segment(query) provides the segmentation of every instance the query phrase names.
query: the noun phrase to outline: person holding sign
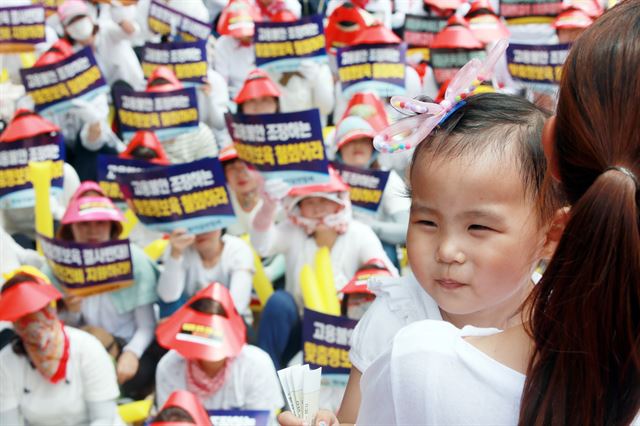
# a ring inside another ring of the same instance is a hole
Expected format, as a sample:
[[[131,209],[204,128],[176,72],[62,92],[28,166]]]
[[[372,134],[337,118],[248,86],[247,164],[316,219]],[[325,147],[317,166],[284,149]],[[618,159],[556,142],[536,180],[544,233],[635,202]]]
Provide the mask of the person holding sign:
[[[406,195],[407,189],[401,177],[393,170],[389,171],[385,186],[381,188],[374,183],[381,178],[364,173],[358,173],[358,169],[369,170],[379,170],[378,155],[373,146],[373,138],[376,134],[373,128],[365,119],[355,116],[347,116],[338,124],[334,138],[337,166],[347,184],[353,185],[351,195],[353,203],[371,203],[379,202],[377,209],[373,214],[360,209],[355,211],[356,218],[369,225],[380,239],[387,253],[396,266],[399,266],[395,246],[405,244],[409,217],[410,200]],[[352,168],[342,170],[339,168],[343,164]]]
[[[123,394],[136,399],[143,399],[152,390],[156,359],[152,343],[155,326],[153,303],[157,300],[156,287],[158,272],[154,263],[135,245],[129,244],[130,257],[133,270],[133,285],[114,291],[81,297],[77,296],[67,296],[64,301],[65,305],[64,318],[68,324],[79,326],[85,325],[101,327],[114,336],[119,343],[121,351],[117,361],[116,369]],[[123,216],[108,198],[99,196],[81,196],[73,199],[63,218],[57,234],[58,239],[87,245],[87,249],[112,240],[117,240],[122,228]],[[48,266],[45,271],[56,285],[61,285]],[[86,193],[90,188],[86,186],[80,189]]]
[[[0,417],[2,424],[13,425],[23,424],[36,425],[50,425],[54,424],[75,425],[100,424],[119,425],[123,424],[117,413],[116,402],[119,393],[113,364],[107,353],[98,340],[89,334],[75,328],[66,326],[58,319],[53,303],[62,298],[62,294],[36,268],[22,267],[10,273],[0,292],[0,320],[13,322],[17,338],[12,345],[5,347],[0,353]]]
[[[206,410],[227,410],[232,409],[269,411],[272,415],[284,405],[276,372],[267,354],[257,347],[246,344],[246,329],[242,318],[235,309],[231,294],[222,284],[214,282],[196,293],[187,303],[159,326],[156,332],[158,341],[164,348],[171,349],[160,361],[157,371],[156,401],[158,406],[165,405],[171,393],[182,388],[196,395]]]
[[[241,89],[234,100],[238,107],[238,112],[247,115],[251,115],[274,114],[280,111],[280,100],[281,92],[280,90],[265,71],[258,69],[254,69],[247,77]]]
[[[300,273],[304,263],[313,264],[318,248],[325,246],[329,248],[337,291],[353,276],[359,267],[371,258],[381,259],[393,274],[398,272],[386,255],[379,240],[369,227],[351,218],[351,207],[347,187],[335,170],[330,169],[330,179],[328,183],[291,188],[282,181],[276,179],[265,182],[263,205],[252,222],[251,241],[260,256],[270,256],[280,253],[286,256],[285,291],[278,290],[268,300],[262,314],[257,344],[268,352],[277,369],[286,364],[301,347],[300,337],[301,329],[300,312],[303,306]],[[274,215],[279,203],[283,202],[289,220],[277,225],[273,224]]]

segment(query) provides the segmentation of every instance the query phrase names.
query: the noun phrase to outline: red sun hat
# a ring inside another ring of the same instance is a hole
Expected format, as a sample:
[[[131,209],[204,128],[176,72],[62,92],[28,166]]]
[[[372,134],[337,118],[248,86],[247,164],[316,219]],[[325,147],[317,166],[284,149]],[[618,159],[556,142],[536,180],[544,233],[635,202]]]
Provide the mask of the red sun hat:
[[[159,140],[154,132],[141,130],[135,133],[132,139],[129,143],[125,151],[124,151],[117,157],[125,159],[137,159],[133,155],[133,153],[137,148],[142,147],[150,149],[156,153],[156,158],[148,159],[149,162],[160,165],[169,165],[170,162]]]
[[[61,299],[63,296],[51,283],[45,276],[27,272],[23,266],[9,274],[8,279],[19,273],[30,277],[30,280],[14,284],[7,285],[3,285],[0,291],[0,320],[13,322],[26,315],[39,311],[54,301]]]
[[[337,48],[353,45],[352,41],[357,35],[359,31],[366,27],[374,24],[377,20],[370,13],[363,9],[356,6],[350,2],[344,2],[333,11],[329,17],[325,30],[326,49],[333,52]]]
[[[253,6],[244,0],[231,0],[222,11],[217,26],[217,32],[222,35],[227,35],[235,38],[252,37],[255,32],[255,22],[260,20],[259,13]]]
[[[56,125],[43,118],[36,113],[27,109],[19,109],[15,112],[11,121],[0,136],[0,142],[13,142],[26,139],[43,134],[60,132],[60,130]]]
[[[325,183],[316,184],[293,187],[288,193],[288,197],[297,199],[298,198],[303,198],[316,195],[316,194],[344,192],[349,190],[348,186],[342,179],[339,173],[331,166],[329,168],[329,181]]]
[[[162,347],[175,350],[187,359],[195,360],[199,359],[211,361],[219,361],[223,359],[238,356],[246,342],[246,328],[241,316],[237,312],[228,289],[219,283],[214,282],[194,295],[188,302],[156,328],[156,336],[159,343]],[[212,314],[200,312],[194,309],[193,305],[203,299],[213,301],[218,313]]]
[[[375,22],[373,25],[362,27],[350,41],[349,46],[372,44],[394,44],[401,43],[401,39],[394,33],[380,22]]]
[[[157,66],[148,79],[147,84],[146,91],[151,93],[166,92],[183,89],[183,84],[169,67],[163,66]],[[158,80],[163,80],[166,82],[164,83],[156,85],[152,84]]]
[[[594,19],[581,9],[570,8],[560,13],[552,23],[552,27],[559,29],[584,29],[590,26],[594,21]]]
[[[209,417],[202,404],[198,398],[190,392],[183,390],[176,390],[170,395],[160,411],[169,408],[176,407],[184,410],[193,418],[194,423],[182,421],[161,422],[151,422],[149,426],[193,426],[194,424],[198,426],[210,426],[211,422]]]
[[[474,36],[465,20],[461,17],[457,15],[453,15],[448,21],[446,26],[437,34],[431,44],[431,48],[453,49],[457,48],[468,49],[483,49],[483,43]]]
[[[443,11],[449,10],[451,11],[455,10],[467,1],[465,0],[424,0],[424,3],[427,5]]]
[[[368,287],[368,280],[372,277],[391,277],[392,275],[382,260],[378,259],[371,259],[364,264],[356,273],[352,279],[340,290],[341,293],[346,294],[360,293],[367,294],[374,294]]]
[[[62,38],[63,39],[58,39],[55,43],[36,60],[33,66],[38,67],[52,64],[63,60],[67,58],[73,54],[73,47],[70,42],[66,39]]]
[[[238,93],[234,100],[237,104],[241,104],[249,100],[269,96],[279,98],[281,94],[279,89],[266,72],[260,69],[255,69],[249,73],[241,89]]]
[[[476,0],[471,4],[471,8],[465,16],[472,34],[479,40],[485,44],[497,41],[501,39],[506,39],[510,37],[510,32],[506,26],[495,12],[488,0]]]
[[[234,145],[230,144],[221,150],[218,158],[220,162],[224,163],[238,158],[238,154],[236,149]]]
[[[381,131],[390,125],[387,114],[384,108],[384,103],[376,93],[372,92],[359,92],[352,96],[341,119],[342,120],[348,116],[357,116],[367,120],[376,132]]]

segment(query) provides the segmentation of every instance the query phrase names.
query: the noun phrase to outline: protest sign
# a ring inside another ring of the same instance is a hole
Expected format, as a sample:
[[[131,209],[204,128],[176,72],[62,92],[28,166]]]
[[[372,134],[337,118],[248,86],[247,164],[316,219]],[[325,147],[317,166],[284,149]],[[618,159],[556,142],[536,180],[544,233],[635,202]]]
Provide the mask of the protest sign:
[[[229,127],[239,158],[255,166],[267,179],[276,178],[282,179],[292,186],[306,185],[327,182],[329,178],[328,171],[328,162],[324,148],[320,118],[318,109],[298,112],[260,115],[253,116],[240,114],[233,116]]]
[[[131,286],[133,282],[133,267],[128,239],[111,241],[95,244],[85,244],[48,238],[38,234],[38,239],[44,255],[54,275],[67,294],[75,296],[87,296],[116,290]]]
[[[430,47],[432,42],[435,37],[446,25],[448,18],[444,17],[415,15],[407,14],[405,20],[403,31],[403,40],[408,45],[407,56],[411,56],[417,53],[422,54],[422,62],[428,62],[430,58]]]
[[[178,135],[197,129],[199,122],[198,106],[196,88],[192,87],[166,92],[140,92],[118,93],[114,94],[114,104],[120,121],[123,138],[128,141],[133,138],[134,134],[140,130],[154,131],[159,140],[166,140],[174,138]]]
[[[349,187],[351,204],[354,209],[365,213],[374,214],[378,211],[389,176],[390,172],[388,171],[366,169],[358,167],[349,166],[335,161],[333,165],[340,174],[343,180]]]
[[[303,59],[312,60],[319,63],[327,63],[327,58],[325,48],[325,41],[323,24],[321,16],[306,17],[294,22],[279,23],[273,22],[256,22],[255,27],[254,43],[255,49],[256,65],[270,72],[291,72],[299,69],[300,63]]]
[[[339,48],[337,52],[338,70],[343,96],[348,99],[357,92],[372,91],[376,93],[381,97],[387,97],[405,94],[405,84],[406,44],[378,44],[376,45],[362,45]]]
[[[0,6],[0,53],[30,52],[35,50],[35,45],[45,41],[45,10],[43,6],[39,5],[17,7]]]
[[[500,15],[507,19],[510,24],[524,23],[541,23],[550,22],[552,18],[558,15],[562,10],[562,0],[500,0]]]
[[[435,79],[438,84],[442,84],[455,76],[459,69],[472,59],[475,58],[482,60],[486,57],[486,53],[484,49],[441,48],[432,48],[430,51],[430,63],[433,70]]]
[[[59,113],[74,107],[71,101],[75,98],[81,98],[88,101],[100,94],[106,93],[110,90],[105,81],[90,47],[86,47],[67,58],[53,64],[19,70],[26,91],[34,101],[36,111],[40,113]]]
[[[140,221],[152,230],[169,233],[178,228],[185,228],[189,233],[196,234],[207,232],[226,227],[236,221],[234,213],[225,184],[224,172],[218,158],[207,158],[193,162],[157,168],[134,173],[122,174],[115,174],[125,200],[130,200],[132,209]]]
[[[357,321],[352,319],[324,314],[305,308],[303,319],[303,347],[304,363],[309,364],[311,368],[322,367],[322,374],[348,374],[352,364],[349,359],[350,340]]]
[[[519,81],[535,90],[543,92],[555,91],[561,79],[563,65],[571,47],[571,44],[539,45],[510,44],[506,53],[509,72],[516,81]]]
[[[210,417],[212,425],[219,426],[266,426],[269,424],[270,412],[265,410],[210,410],[206,412]]]
[[[124,199],[118,183],[116,180],[116,174],[125,174],[138,172],[159,166],[148,161],[132,159],[124,159],[111,155],[98,155],[98,162],[97,178],[99,184],[106,196],[113,200],[119,207],[123,207]]]
[[[206,40],[197,40],[192,42],[158,43],[146,43],[143,49],[142,54],[141,63],[145,78],[149,78],[155,69],[159,66],[165,66],[171,69],[175,74],[178,79],[185,83],[185,86],[194,85],[199,85],[205,82],[207,74],[207,63]]]
[[[148,20],[148,26],[154,32],[163,35],[179,35],[181,39],[185,41],[206,40],[211,34],[212,27],[209,23],[196,19],[168,6],[159,0],[152,0],[149,7]]]
[[[34,136],[30,138],[11,142],[0,143],[0,208],[6,209],[30,207],[35,206],[35,196],[28,165],[29,162],[50,160],[53,162],[50,195],[57,196],[62,193],[63,185],[63,171],[65,155],[65,147],[62,133],[54,132]]]

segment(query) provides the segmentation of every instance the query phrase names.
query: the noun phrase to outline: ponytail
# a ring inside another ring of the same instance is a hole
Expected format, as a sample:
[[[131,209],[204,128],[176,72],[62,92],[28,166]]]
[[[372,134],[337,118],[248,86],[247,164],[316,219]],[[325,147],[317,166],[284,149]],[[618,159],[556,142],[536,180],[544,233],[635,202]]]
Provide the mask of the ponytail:
[[[572,206],[570,219],[555,254],[542,279],[531,295],[532,308],[528,327],[535,344],[522,397],[519,425],[628,425],[638,413],[640,402],[640,238],[638,225],[637,182],[634,175],[625,168],[616,167],[605,170]]]

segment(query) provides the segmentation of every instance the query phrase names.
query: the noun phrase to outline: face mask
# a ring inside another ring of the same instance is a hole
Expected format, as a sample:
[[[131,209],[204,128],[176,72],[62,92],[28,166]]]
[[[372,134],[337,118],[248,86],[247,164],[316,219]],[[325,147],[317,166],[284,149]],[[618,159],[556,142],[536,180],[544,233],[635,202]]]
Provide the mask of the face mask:
[[[69,25],[66,29],[67,33],[76,41],[83,41],[88,39],[93,33],[94,29],[94,25],[89,17],[85,17]]]

